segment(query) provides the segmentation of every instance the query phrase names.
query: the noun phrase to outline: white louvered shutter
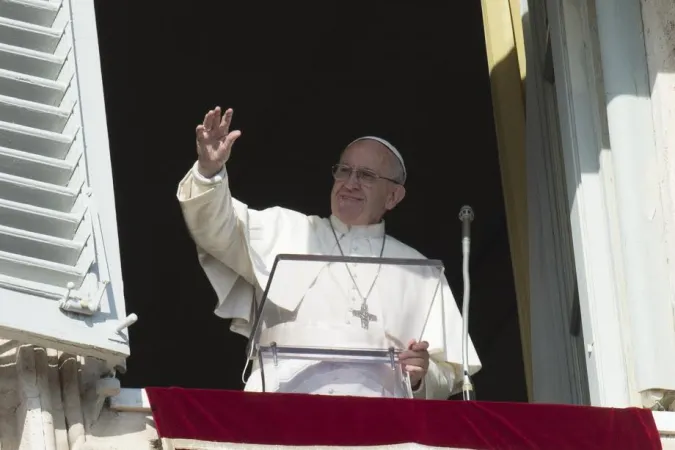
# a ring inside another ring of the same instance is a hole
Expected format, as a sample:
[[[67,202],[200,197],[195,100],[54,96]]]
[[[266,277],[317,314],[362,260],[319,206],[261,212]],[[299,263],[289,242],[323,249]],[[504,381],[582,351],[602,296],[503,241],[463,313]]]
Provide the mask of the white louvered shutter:
[[[122,368],[129,353],[118,240],[113,187],[93,0],[0,0],[0,337],[100,358]]]

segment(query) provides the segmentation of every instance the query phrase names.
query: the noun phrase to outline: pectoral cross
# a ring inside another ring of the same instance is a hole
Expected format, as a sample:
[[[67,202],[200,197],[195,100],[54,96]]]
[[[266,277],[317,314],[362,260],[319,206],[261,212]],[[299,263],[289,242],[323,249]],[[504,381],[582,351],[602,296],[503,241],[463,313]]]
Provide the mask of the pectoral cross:
[[[369,321],[377,321],[377,317],[373,314],[368,313],[368,305],[364,302],[359,310],[352,309],[351,311],[353,316],[361,319],[361,324],[362,328],[367,329],[369,328]]]

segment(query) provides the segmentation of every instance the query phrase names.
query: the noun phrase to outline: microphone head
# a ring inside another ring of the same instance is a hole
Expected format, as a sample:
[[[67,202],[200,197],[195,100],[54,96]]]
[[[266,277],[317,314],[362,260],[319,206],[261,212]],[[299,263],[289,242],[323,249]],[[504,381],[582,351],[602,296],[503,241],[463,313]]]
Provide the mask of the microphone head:
[[[471,207],[467,205],[465,205],[460,209],[459,216],[459,220],[463,222],[466,221],[473,221],[474,217],[474,213]]]

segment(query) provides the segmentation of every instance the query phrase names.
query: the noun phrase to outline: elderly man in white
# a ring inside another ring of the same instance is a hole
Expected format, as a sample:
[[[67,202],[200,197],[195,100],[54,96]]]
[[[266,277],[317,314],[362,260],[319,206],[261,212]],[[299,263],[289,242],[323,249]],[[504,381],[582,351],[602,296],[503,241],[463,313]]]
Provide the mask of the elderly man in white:
[[[232,319],[231,330],[250,338],[256,297],[260,298],[276,256],[281,253],[338,255],[414,259],[425,258],[420,253],[385,233],[384,214],[394,208],[405,196],[406,169],[400,153],[388,141],[375,137],[358,138],[345,148],[333,169],[334,183],[331,193],[331,216],[326,219],[278,207],[256,211],[230,196],[226,166],[234,143],[241,135],[240,131],[230,131],[233,112],[230,108],[223,114],[218,106],[205,115],[204,122],[196,127],[197,161],[180,183],[177,195],[188,229],[197,246],[199,260],[218,297],[217,316]],[[461,318],[446,279],[441,277],[441,301],[435,302],[424,332],[424,340],[411,340],[400,354],[399,361],[408,373],[415,398],[444,399],[455,391],[461,378]],[[349,379],[337,393],[343,395],[378,395],[377,378],[356,369],[330,374],[330,388],[341,385],[337,378],[344,377]],[[251,391],[262,390],[260,369],[255,363],[245,389]],[[482,367],[473,346],[469,341],[469,366],[472,374]],[[314,314],[321,314],[315,305]],[[405,317],[398,317],[399,322],[405,321]],[[411,298],[405,302],[418,301]]]

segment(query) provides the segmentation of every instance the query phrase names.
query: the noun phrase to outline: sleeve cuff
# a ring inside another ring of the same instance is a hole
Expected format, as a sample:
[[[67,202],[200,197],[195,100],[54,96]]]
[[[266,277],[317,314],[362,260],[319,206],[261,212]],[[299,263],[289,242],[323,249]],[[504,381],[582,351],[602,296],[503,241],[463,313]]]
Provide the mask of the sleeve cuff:
[[[209,186],[221,183],[225,179],[227,175],[225,164],[222,168],[217,174],[210,178],[207,178],[200,174],[198,168],[198,162],[195,162],[192,169],[192,174],[194,181],[198,184],[205,186]]]
[[[423,377],[420,382],[416,389],[413,389],[412,392],[414,398],[424,398],[425,396],[425,378]]]

